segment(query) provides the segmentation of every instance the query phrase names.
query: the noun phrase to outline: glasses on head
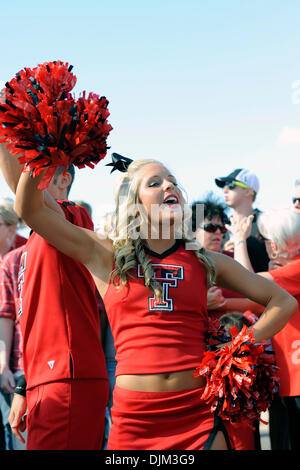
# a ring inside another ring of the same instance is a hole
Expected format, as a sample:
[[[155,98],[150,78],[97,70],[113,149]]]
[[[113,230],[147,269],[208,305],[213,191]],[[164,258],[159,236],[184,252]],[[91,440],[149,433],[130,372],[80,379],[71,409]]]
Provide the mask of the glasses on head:
[[[294,205],[297,201],[300,205],[300,197],[298,198],[294,197],[292,200]]]
[[[214,233],[219,229],[223,235],[224,234],[227,232],[227,228],[225,226],[217,224],[212,223],[208,223],[200,227],[201,228],[205,231],[210,233]]]
[[[241,182],[237,181],[232,181],[224,185],[228,187],[228,189],[232,190],[237,186],[242,188],[249,189],[249,188],[250,187],[245,184]]]

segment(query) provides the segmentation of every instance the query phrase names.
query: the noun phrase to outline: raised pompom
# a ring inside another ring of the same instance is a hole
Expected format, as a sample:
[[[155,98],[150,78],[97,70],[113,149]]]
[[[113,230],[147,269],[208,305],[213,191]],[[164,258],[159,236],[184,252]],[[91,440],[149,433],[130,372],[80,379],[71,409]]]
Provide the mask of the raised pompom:
[[[107,121],[109,115],[107,99],[91,93],[86,97],[84,93],[77,101],[70,92],[76,84],[76,78],[71,71],[73,67],[60,61],[54,61],[41,64],[32,69],[27,68],[17,73],[15,78],[6,84],[0,98],[0,112],[1,136],[0,141],[5,143],[12,154],[18,155],[20,163],[24,165],[24,171],[30,171],[34,177],[42,171],[46,170],[39,185],[39,189],[46,189],[55,171],[58,166],[66,168],[72,163],[79,168],[86,166],[92,167],[105,157],[108,148],[106,142],[108,135],[112,128]]]

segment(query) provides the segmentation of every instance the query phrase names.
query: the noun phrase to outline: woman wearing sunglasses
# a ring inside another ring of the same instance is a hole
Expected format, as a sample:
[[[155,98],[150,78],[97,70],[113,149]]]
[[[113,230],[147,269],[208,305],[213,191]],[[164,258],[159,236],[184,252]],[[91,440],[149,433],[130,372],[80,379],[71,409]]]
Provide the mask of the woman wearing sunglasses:
[[[228,224],[229,220],[226,214],[226,205],[211,192],[201,201],[194,202],[192,206],[192,228],[196,235],[196,238],[205,249],[216,252],[221,252],[226,255],[232,257],[233,253],[222,249],[223,239],[227,231],[226,225]],[[244,298],[240,295],[228,289],[214,286],[207,291],[207,307],[210,320],[220,319],[225,313],[242,314],[245,312],[258,314],[263,312],[263,307],[248,299]],[[259,429],[257,424],[255,433],[248,424],[239,423],[236,425],[225,423],[236,450],[255,450],[259,446]],[[201,224],[197,226],[196,213],[196,208],[197,204],[202,204],[204,211],[204,218]]]
[[[203,200],[195,201],[192,205],[192,229],[195,234],[196,238],[205,249],[211,251],[220,252],[228,256],[233,257],[233,253],[229,251],[222,249],[223,239],[227,231],[227,225],[229,221],[226,212],[226,205],[210,192]],[[208,290],[208,308],[211,318],[218,318],[226,311],[238,311],[243,312],[250,309],[255,313],[259,313],[263,311],[263,307],[243,297],[238,294],[227,289],[214,286]],[[198,204],[203,205],[204,213],[204,219],[198,226],[196,216],[196,208]]]

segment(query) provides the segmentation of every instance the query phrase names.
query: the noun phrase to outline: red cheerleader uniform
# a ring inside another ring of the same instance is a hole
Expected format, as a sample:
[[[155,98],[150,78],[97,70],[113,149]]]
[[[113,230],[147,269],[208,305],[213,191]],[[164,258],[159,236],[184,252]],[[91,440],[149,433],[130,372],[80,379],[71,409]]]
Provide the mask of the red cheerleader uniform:
[[[207,285],[205,268],[192,251],[186,250],[182,242],[176,242],[172,248],[161,254],[146,250],[151,259],[155,279],[162,283],[163,295],[160,302],[155,299],[151,291],[145,286],[143,272],[139,264],[125,287],[118,289],[110,282],[104,301],[115,341],[117,365],[116,376],[126,374],[152,374],[165,373],[196,368],[200,361],[206,348],[205,339],[208,324],[207,311]],[[128,390],[115,386],[112,413],[113,422],[109,438],[108,449],[129,450],[167,450],[171,449],[186,450],[208,449],[220,428],[224,432],[229,446],[227,434],[221,421],[212,414],[208,406],[201,400],[203,388],[166,392],[143,392]]]

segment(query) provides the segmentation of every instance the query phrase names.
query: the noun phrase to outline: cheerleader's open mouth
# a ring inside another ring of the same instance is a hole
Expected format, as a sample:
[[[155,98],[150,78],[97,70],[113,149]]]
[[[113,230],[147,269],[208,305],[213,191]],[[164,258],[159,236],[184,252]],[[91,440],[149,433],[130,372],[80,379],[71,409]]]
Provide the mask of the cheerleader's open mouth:
[[[177,196],[175,194],[171,194],[167,196],[166,196],[163,202],[163,205],[168,205],[166,206],[171,207],[175,208],[179,205],[179,201]]]

